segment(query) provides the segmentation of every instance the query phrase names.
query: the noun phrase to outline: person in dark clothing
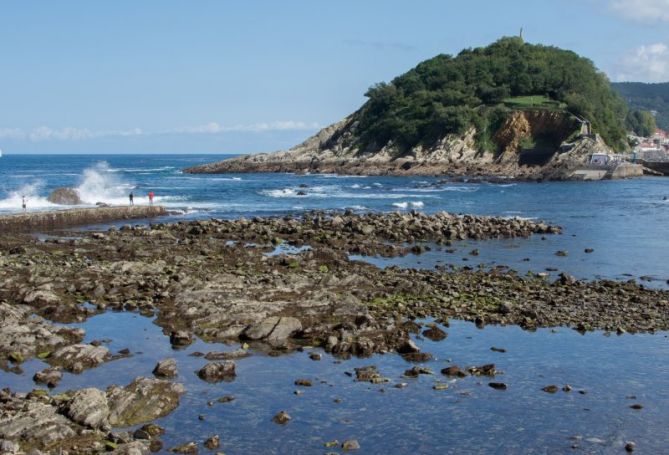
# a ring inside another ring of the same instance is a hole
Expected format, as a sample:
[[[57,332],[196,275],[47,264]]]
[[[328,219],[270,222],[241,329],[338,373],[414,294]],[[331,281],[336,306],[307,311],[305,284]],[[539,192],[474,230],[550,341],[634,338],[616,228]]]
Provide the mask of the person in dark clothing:
[[[134,204],[134,196],[132,192],[129,195],[129,202],[132,207]]]

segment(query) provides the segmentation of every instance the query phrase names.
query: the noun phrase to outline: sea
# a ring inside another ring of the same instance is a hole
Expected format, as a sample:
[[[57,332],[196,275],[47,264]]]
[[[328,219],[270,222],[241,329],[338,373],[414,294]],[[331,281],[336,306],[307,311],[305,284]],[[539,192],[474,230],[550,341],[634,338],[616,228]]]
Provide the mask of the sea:
[[[74,326],[85,328],[87,341],[105,338],[112,353],[129,347],[133,355],[78,374],[67,374],[53,393],[79,388],[129,384],[137,375],[149,376],[157,360],[176,357],[180,370],[176,379],[188,388],[178,409],[156,422],[166,428],[165,450],[192,440],[200,444],[211,435],[220,435],[222,453],[305,454],[340,453],[343,440],[356,439],[362,448],[357,453],[425,454],[597,454],[624,453],[627,442],[636,443],[635,453],[669,454],[669,333],[615,335],[598,331],[582,334],[563,326],[527,332],[515,326],[478,328],[470,323],[451,320],[446,341],[434,342],[418,337],[414,340],[435,358],[422,364],[435,373],[407,379],[402,372],[414,365],[393,354],[341,361],[316,348],[272,358],[255,351],[251,357],[237,361],[237,379],[215,385],[200,381],[195,372],[205,361],[189,354],[195,351],[235,350],[239,345],[198,342],[176,352],[161,329],[149,318],[130,312],[106,312]],[[224,159],[225,155],[6,155],[0,158],[0,215],[21,212],[21,197],[27,197],[29,211],[66,209],[48,202],[47,197],[56,187],[76,187],[86,207],[96,203],[127,204],[130,191],[135,195],[135,204],[148,204],[147,192],[154,191],[157,203],[168,207],[173,214],[152,223],[215,218],[298,215],[307,210],[353,210],[359,213],[401,211],[469,213],[535,219],[562,226],[563,234],[516,239],[455,242],[453,254],[433,244],[427,253],[399,258],[351,257],[384,267],[390,265],[431,268],[442,265],[490,268],[503,264],[519,272],[549,273],[550,280],[563,271],[581,279],[634,280],[646,287],[669,289],[669,179],[653,177],[601,182],[515,182],[449,181],[443,178],[273,174],[184,175],[183,168]],[[494,362],[508,390],[493,390],[483,378],[447,379],[438,372],[447,365],[471,366]],[[33,390],[32,375],[46,365],[36,358],[23,364],[23,374],[0,371],[0,386],[25,391]],[[356,366],[376,365],[389,384],[356,383],[350,376]],[[283,409],[293,418],[286,426],[273,423],[271,417]],[[569,385],[568,392],[547,393],[540,390],[548,384]],[[296,390],[295,379],[310,378],[315,386]],[[234,394],[235,401],[218,404],[217,397]],[[321,352],[323,361],[311,361],[309,352]],[[108,226],[88,226],[81,229],[100,229]],[[468,254],[478,248],[479,256]]]

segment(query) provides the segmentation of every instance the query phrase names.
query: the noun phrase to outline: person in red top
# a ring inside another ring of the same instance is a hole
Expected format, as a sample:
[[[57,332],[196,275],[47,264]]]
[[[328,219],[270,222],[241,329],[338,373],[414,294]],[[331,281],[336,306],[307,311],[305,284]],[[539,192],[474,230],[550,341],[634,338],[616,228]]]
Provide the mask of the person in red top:
[[[148,194],[149,201],[150,205],[153,205],[154,196],[155,196],[154,192],[152,191],[151,190]]]

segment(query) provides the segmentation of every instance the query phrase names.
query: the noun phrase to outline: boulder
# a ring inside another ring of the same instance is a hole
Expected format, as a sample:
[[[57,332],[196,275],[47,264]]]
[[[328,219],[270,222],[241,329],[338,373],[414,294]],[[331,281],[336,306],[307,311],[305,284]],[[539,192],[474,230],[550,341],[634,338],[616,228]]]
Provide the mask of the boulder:
[[[78,373],[86,369],[95,367],[110,359],[111,355],[108,349],[103,346],[94,346],[90,344],[75,344],[60,348],[50,355],[48,359],[51,364],[59,365],[71,372]]]
[[[156,377],[163,378],[172,378],[176,376],[177,372],[177,364],[175,359],[171,358],[158,362],[153,371],[153,373]]]
[[[183,385],[163,380],[139,377],[126,387],[112,386],[107,389],[107,399],[110,411],[109,421],[112,426],[128,426],[137,424],[146,423],[168,414],[178,406],[180,397],[185,391]]]
[[[109,424],[108,419],[110,411],[108,406],[106,394],[100,390],[95,388],[85,388],[75,392],[73,396],[66,405],[65,414],[73,421],[82,425],[95,429],[109,429]]]
[[[225,380],[231,380],[236,377],[235,364],[233,361],[224,361],[222,362],[212,362],[208,363],[201,369],[197,373],[200,378],[208,382],[219,382]]]
[[[61,187],[54,190],[48,197],[48,201],[55,204],[64,205],[77,205],[82,204],[79,194],[76,189]]]
[[[293,334],[302,330],[302,325],[298,318],[290,317],[281,317],[273,316],[263,320],[259,323],[250,326],[245,330],[244,335],[247,339],[256,340],[263,340],[274,346],[279,346],[285,344],[288,339]]]

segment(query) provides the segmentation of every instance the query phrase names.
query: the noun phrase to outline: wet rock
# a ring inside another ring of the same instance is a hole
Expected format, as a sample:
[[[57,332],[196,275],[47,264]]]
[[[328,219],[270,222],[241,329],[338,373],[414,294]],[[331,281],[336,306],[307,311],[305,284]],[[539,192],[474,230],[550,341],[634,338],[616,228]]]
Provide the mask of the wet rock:
[[[212,362],[208,363],[201,369],[197,373],[200,378],[208,382],[219,382],[225,380],[232,380],[236,377],[235,364],[233,361],[224,361],[222,362]]]
[[[366,382],[370,381],[375,378],[380,378],[381,376],[376,366],[371,365],[366,367],[355,368],[356,381]]]
[[[572,391],[574,389],[569,385],[567,384],[562,387],[562,391],[567,393]]]
[[[102,346],[95,346],[88,344],[76,344],[63,347],[57,350],[48,357],[48,361],[53,365],[60,365],[65,369],[74,373],[79,373],[86,369],[95,367],[110,359],[111,355],[108,349]]]
[[[491,351],[501,353],[505,353],[507,352],[505,348],[494,347],[494,346],[490,348]]]
[[[441,391],[442,390],[447,390],[449,387],[449,385],[445,383],[440,383],[440,382],[433,385],[433,390]]]
[[[62,370],[60,367],[49,367],[34,374],[33,380],[37,383],[46,385],[50,388],[56,387],[63,377]]]
[[[559,390],[558,386],[554,385],[549,385],[542,388],[542,391],[553,394],[557,392]]]
[[[321,354],[317,353],[310,353],[309,356],[310,359],[314,361],[320,361],[322,357]]]
[[[452,365],[441,370],[441,374],[448,376],[461,377],[466,377],[467,373],[459,368],[457,365]]]
[[[415,353],[411,353],[403,354],[402,356],[406,361],[413,362],[426,362],[432,360],[432,356],[430,353],[422,352],[413,352]]]
[[[293,334],[302,330],[302,324],[297,318],[291,317],[278,317],[274,316],[265,319],[258,324],[253,325],[247,328],[244,332],[245,337],[252,340],[263,340],[274,346],[279,346],[284,345]]]
[[[635,410],[639,410],[643,409],[643,405],[638,403],[630,406],[630,408]]]
[[[219,360],[232,360],[244,358],[249,357],[251,354],[247,350],[243,349],[238,349],[234,351],[222,352],[208,352],[204,357],[205,359],[210,361]]]
[[[629,442],[627,442],[624,447],[626,451],[626,452],[631,453],[635,451],[636,447],[636,443],[635,443],[631,441]]]
[[[490,382],[488,385],[492,388],[498,390],[507,390],[507,384],[502,382]]]
[[[154,375],[159,378],[174,378],[177,374],[177,364],[175,358],[170,358],[158,362],[153,371]]]
[[[151,440],[149,446],[149,450],[154,453],[162,450],[164,445],[162,441],[155,439]]]
[[[423,331],[422,335],[427,338],[431,340],[436,342],[441,341],[447,338],[447,333],[435,325]]]
[[[429,375],[433,374],[431,370],[429,368],[423,367],[415,366],[410,369],[409,369],[404,372],[404,376],[414,378],[418,377],[420,375]]]
[[[300,386],[307,387],[311,387],[312,385],[312,381],[308,379],[297,379],[294,383],[295,385]]]
[[[342,444],[342,449],[345,451],[351,451],[358,450],[360,449],[360,445],[357,440],[353,439],[349,439],[351,440],[345,440]]]
[[[568,256],[568,252],[564,250],[560,250],[556,252],[555,255],[560,257],[564,257]]]
[[[110,412],[106,394],[100,390],[95,388],[85,388],[75,392],[72,397],[67,403],[65,409],[65,414],[73,421],[82,425],[95,429],[110,429],[108,419]]]
[[[151,440],[165,434],[165,430],[158,425],[152,423],[144,425],[138,429],[132,434],[135,439],[140,439]]]
[[[226,395],[224,396],[219,398],[216,400],[220,403],[227,403],[231,402],[235,400],[235,397],[232,395]]]
[[[77,205],[82,204],[78,191],[72,188],[60,187],[51,192],[47,198],[50,203],[61,205]]]
[[[592,248],[585,248],[584,251],[585,253],[589,254],[594,252],[594,249]]]
[[[75,437],[80,428],[66,417],[58,412],[57,407],[35,400],[27,400],[22,402],[17,406],[4,406],[0,411],[0,439],[15,441],[21,440],[24,444],[41,449],[45,448],[55,443]]]
[[[107,389],[107,396],[110,412],[109,421],[112,426],[126,426],[145,423],[167,415],[178,406],[180,397],[185,391],[183,385],[163,380],[139,377],[126,387],[112,386]]]
[[[196,443],[194,442],[190,442],[170,449],[170,451],[174,453],[189,454],[197,454],[198,452],[198,447]]]
[[[495,368],[495,364],[484,364],[486,365],[471,367],[467,371],[473,376],[488,376],[493,377],[500,372]]]
[[[420,351],[420,349],[413,340],[409,339],[404,342],[398,347],[397,352],[401,354],[406,354],[415,353]]]
[[[218,448],[220,445],[220,437],[217,435],[216,435],[209,437],[204,443],[204,445],[207,449],[212,450]]]
[[[276,423],[279,424],[283,425],[288,423],[292,418],[288,413],[284,411],[281,411],[275,415],[272,420]]]
[[[170,335],[170,342],[173,347],[184,347],[192,344],[193,340],[192,334],[186,331],[173,331]]]
[[[147,455],[151,452],[150,445],[147,441],[134,441],[125,443],[118,445],[116,449],[111,453],[114,455]]]

